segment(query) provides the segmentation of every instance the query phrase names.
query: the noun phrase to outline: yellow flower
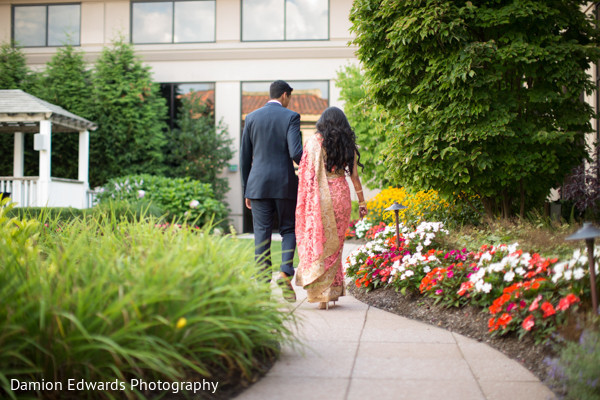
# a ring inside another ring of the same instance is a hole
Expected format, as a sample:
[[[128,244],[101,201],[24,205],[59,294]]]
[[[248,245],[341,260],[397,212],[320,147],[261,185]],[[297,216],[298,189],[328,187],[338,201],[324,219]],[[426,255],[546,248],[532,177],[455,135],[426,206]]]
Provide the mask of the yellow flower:
[[[187,322],[186,318],[182,317],[177,321],[176,326],[177,329],[181,329],[185,327],[187,323]]]

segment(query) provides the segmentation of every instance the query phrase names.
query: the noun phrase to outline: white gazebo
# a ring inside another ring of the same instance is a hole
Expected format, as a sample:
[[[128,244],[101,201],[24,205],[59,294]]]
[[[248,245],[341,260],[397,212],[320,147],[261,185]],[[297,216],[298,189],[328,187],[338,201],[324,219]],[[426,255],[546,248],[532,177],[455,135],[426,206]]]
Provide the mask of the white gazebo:
[[[65,207],[86,208],[90,206],[88,177],[89,159],[89,131],[98,128],[94,123],[69,112],[58,106],[51,104],[20,90],[0,90],[0,134],[14,134],[14,151],[13,176],[0,177],[0,197],[9,195],[17,207]],[[51,147],[53,134],[73,134],[78,131],[79,137],[78,166],[78,180],[51,177]],[[39,176],[24,176],[24,135],[34,133],[34,150],[39,151]],[[0,161],[6,161],[7,157],[1,157]]]

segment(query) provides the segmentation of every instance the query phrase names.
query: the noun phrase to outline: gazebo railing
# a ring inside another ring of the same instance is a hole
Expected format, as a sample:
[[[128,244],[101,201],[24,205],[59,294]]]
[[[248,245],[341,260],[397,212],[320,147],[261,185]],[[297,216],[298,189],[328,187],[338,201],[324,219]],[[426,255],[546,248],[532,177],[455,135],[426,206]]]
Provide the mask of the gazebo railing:
[[[17,203],[17,206],[24,207],[28,207],[36,204],[37,194],[37,183],[40,177],[12,177],[0,177],[0,197],[10,197],[13,202]]]

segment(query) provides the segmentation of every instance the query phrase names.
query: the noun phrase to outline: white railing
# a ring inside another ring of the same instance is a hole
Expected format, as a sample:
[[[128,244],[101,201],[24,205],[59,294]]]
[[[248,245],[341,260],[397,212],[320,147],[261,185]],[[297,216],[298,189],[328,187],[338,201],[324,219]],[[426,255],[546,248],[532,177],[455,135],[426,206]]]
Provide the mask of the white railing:
[[[98,204],[98,200],[97,196],[100,192],[96,190],[87,190],[86,195],[87,193],[87,202],[86,200],[87,207],[85,208],[92,208]]]
[[[2,197],[6,196],[10,197],[13,202],[15,202],[17,207],[28,207],[37,205],[37,183],[39,179],[38,177],[0,177],[0,193],[2,193]]]

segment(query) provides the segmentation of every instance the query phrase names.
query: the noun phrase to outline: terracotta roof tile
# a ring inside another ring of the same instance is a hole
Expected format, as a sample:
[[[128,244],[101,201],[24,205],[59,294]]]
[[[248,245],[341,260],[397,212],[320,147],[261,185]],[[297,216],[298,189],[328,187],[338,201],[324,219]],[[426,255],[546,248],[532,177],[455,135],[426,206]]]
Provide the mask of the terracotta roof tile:
[[[293,94],[288,108],[302,115],[309,114],[320,114],[327,108],[328,104],[327,100],[313,94]],[[244,95],[242,98],[242,114],[247,114],[261,107],[267,103],[269,99],[269,95]]]

